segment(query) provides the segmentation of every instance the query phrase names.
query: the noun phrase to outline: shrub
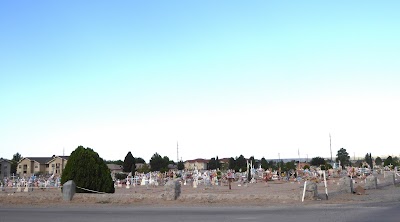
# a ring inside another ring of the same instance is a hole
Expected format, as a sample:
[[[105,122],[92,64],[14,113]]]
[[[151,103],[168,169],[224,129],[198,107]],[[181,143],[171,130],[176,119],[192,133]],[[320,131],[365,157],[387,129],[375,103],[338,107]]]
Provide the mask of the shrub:
[[[114,193],[115,191],[114,185],[111,176],[110,171],[107,166],[104,162],[95,151],[90,148],[85,148],[82,146],[80,146],[72,152],[69,158],[61,178],[61,184],[63,184],[69,180],[73,180],[78,188],[80,187],[96,191],[110,193]],[[80,193],[90,192],[77,188],[75,192]]]

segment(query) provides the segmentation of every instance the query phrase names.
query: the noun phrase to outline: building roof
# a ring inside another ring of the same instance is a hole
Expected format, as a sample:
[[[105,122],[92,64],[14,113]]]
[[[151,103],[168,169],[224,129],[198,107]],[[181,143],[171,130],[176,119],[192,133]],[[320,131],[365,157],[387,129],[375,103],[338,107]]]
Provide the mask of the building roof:
[[[11,161],[6,159],[0,158],[0,162],[7,162],[11,164]]]
[[[199,159],[190,160],[186,160],[186,162],[193,163],[197,162],[200,163],[208,163],[209,161],[209,160],[198,158]]]
[[[107,164],[107,166],[111,171],[116,170],[122,170],[123,168],[123,166],[115,164]]]
[[[51,157],[51,159],[47,162],[45,163],[50,163],[51,162],[57,158],[61,158],[67,160],[68,160],[69,156],[55,156]]]
[[[42,164],[45,164],[54,158],[50,157],[24,157],[26,158],[22,158],[20,161],[20,162],[24,159],[29,159],[29,160],[38,162]]]

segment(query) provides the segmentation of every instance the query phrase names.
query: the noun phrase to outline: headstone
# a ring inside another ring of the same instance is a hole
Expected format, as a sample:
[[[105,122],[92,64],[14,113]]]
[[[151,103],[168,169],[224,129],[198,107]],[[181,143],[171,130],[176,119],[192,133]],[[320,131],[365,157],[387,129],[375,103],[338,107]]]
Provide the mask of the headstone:
[[[175,200],[180,196],[181,190],[181,184],[179,180],[169,180],[165,185],[164,194],[164,198],[167,200]]]
[[[24,189],[24,192],[29,192],[30,190],[29,191],[29,186],[27,182]]]
[[[307,181],[306,185],[306,189],[304,199],[313,200],[319,199],[318,198],[318,192],[317,185],[316,183],[311,181]],[[301,189],[301,196],[303,193],[303,189]]]
[[[390,172],[386,172],[385,182],[391,185],[394,185],[395,183],[395,173],[391,171]]]
[[[63,189],[63,200],[66,201],[71,201],[76,191],[76,185],[74,181],[70,180],[65,183],[64,182]]]
[[[365,195],[365,189],[359,185],[355,188],[354,192],[358,195]]]
[[[365,189],[377,189],[377,177],[375,177],[375,176],[371,174],[372,175],[367,176],[365,182],[366,180]]]
[[[353,183],[352,179],[346,176],[347,177],[343,177],[339,179],[338,187],[338,191],[342,191],[348,193],[353,193]]]

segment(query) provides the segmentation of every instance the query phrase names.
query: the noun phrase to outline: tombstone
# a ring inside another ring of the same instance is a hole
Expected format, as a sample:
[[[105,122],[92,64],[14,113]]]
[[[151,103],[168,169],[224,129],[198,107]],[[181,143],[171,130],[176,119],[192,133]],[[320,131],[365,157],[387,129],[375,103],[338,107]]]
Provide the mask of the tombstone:
[[[5,186],[4,188],[3,183],[1,183],[1,191],[5,191]]]
[[[347,177],[343,177],[339,179],[339,184],[338,182],[339,188],[338,186],[338,191],[340,191],[348,193],[353,193],[354,189],[353,191],[353,183],[352,179],[346,176]]]
[[[144,176],[141,181],[141,185],[140,183],[141,186],[145,186],[146,184],[145,176]]]
[[[164,193],[164,198],[167,200],[175,200],[180,196],[181,190],[181,184],[179,180],[170,180],[165,184]]]
[[[129,179],[127,179],[126,184],[126,189],[130,189],[130,183]]]
[[[391,185],[395,185],[395,173],[391,171],[390,172],[386,172],[386,175],[384,179],[385,179],[385,182]]]
[[[306,189],[304,199],[313,200],[319,199],[318,198],[318,191],[317,184],[315,182],[311,181],[307,181],[306,185]],[[303,189],[301,189],[301,195],[303,195]]]
[[[21,192],[21,189],[20,182],[19,182],[16,184],[17,188],[16,192]]]
[[[365,187],[365,189],[377,189],[377,177],[375,177],[375,176],[371,174],[372,175],[367,176],[365,182],[366,182]]]
[[[25,185],[24,192],[29,192],[30,190],[29,189],[29,185],[27,182]]]
[[[71,201],[76,191],[76,184],[71,180],[70,180],[65,183],[64,182],[63,189],[63,200],[66,201]]]
[[[193,188],[197,188],[197,179],[194,179],[193,182]]]

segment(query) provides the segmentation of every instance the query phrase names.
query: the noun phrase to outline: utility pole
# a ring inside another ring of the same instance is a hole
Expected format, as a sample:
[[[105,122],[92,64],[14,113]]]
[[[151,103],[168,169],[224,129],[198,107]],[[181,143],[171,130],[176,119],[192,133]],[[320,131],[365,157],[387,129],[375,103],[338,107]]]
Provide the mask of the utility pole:
[[[177,164],[179,161],[179,157],[178,144],[178,140],[177,142]]]
[[[331,160],[331,164],[333,161],[332,154],[331,141],[331,135],[329,132],[330,142],[330,148]]]

